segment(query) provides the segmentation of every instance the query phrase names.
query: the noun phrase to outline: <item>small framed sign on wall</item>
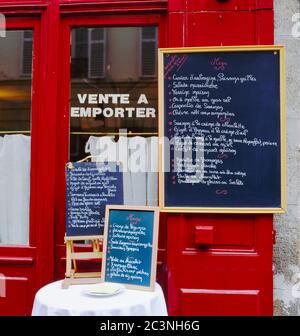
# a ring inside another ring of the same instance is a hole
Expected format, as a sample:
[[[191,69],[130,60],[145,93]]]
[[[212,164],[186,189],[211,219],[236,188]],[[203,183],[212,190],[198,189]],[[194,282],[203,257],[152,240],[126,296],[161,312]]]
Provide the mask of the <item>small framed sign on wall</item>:
[[[159,207],[134,206],[134,207],[127,206],[107,205],[106,210],[103,248],[102,271],[102,281],[107,282],[121,283],[127,288],[153,291],[155,287],[158,238],[159,212]]]

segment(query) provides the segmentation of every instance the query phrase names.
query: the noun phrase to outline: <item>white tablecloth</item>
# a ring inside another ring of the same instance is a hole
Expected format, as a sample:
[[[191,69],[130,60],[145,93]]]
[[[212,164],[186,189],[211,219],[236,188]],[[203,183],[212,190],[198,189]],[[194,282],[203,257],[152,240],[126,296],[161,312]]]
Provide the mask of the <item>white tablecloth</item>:
[[[89,285],[73,285],[66,289],[61,288],[62,281],[57,281],[42,288],[37,292],[33,307],[32,316],[167,316],[167,312],[165,300],[161,287],[157,284],[154,292],[139,291],[126,289],[120,293],[112,296],[100,297],[95,297],[84,293],[84,289]]]

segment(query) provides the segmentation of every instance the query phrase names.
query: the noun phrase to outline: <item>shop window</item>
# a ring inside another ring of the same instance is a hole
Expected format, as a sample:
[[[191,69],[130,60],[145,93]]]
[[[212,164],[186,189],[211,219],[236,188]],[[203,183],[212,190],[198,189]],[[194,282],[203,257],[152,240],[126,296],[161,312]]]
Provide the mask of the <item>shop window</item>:
[[[17,244],[22,245],[28,244],[29,236],[29,204],[30,182],[30,147],[31,139],[30,135],[31,123],[31,96],[32,74],[32,40],[33,32],[30,30],[12,30],[7,32],[5,38],[0,38],[0,215],[0,244],[11,245]],[[23,71],[20,71],[20,60],[22,60],[21,65]]]
[[[134,148],[138,143],[142,148],[142,161],[146,163],[140,165],[145,168],[126,176],[125,197],[125,204],[148,205],[157,205],[157,175],[156,171],[157,159],[157,148],[158,122],[157,114],[158,102],[157,63],[157,27],[150,27],[115,27],[97,28],[81,27],[72,29],[71,44],[71,85],[70,108],[70,160],[74,162],[82,159],[88,156],[92,156],[92,160],[99,155],[99,145],[104,142],[108,144],[111,155],[108,159],[112,161],[120,159],[121,154],[128,153],[129,160]]]

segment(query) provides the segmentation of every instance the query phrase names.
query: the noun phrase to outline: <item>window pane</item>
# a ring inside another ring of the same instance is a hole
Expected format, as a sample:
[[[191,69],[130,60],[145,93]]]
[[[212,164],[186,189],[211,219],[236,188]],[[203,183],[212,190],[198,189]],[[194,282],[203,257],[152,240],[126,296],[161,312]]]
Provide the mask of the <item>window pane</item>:
[[[0,215],[0,244],[20,244],[24,245],[28,244],[29,236],[29,205],[30,163],[31,93],[32,69],[32,43],[33,32],[30,30],[16,30],[6,32],[6,38],[0,38]]]
[[[157,169],[157,142],[158,125],[157,110],[158,106],[157,59],[157,27],[121,27],[89,28],[73,28],[71,39],[71,86],[70,109],[70,160],[74,162],[91,155],[93,161],[96,155],[99,159],[98,144],[109,137],[109,161],[117,161],[126,162],[128,172],[124,186],[124,203],[134,205],[157,205]],[[140,146],[142,155],[138,160],[142,161],[141,170],[132,172],[127,164],[133,162],[130,157],[133,153],[136,145]],[[124,135],[119,136],[120,132],[127,132],[127,139],[125,143]],[[127,152],[128,161],[119,158]],[[113,153],[117,153],[119,160],[113,157]],[[146,167],[142,172],[142,166]],[[152,172],[148,171],[150,166]]]
[[[71,82],[70,117],[70,161],[77,161],[87,156],[86,143],[92,135],[99,136],[114,133],[118,133],[120,129],[125,129],[133,134],[148,137],[152,135],[157,135],[158,129],[157,108],[158,104],[157,97],[157,77],[156,73],[157,63],[157,27],[121,27],[99,28],[81,28],[72,29]],[[127,95],[129,103],[123,103],[119,100],[115,102],[110,97],[107,103],[103,99],[87,100],[95,95],[99,98],[99,95]],[[137,115],[137,108],[143,109]],[[116,117],[116,107],[120,112]],[[126,107],[130,109],[122,112]]]

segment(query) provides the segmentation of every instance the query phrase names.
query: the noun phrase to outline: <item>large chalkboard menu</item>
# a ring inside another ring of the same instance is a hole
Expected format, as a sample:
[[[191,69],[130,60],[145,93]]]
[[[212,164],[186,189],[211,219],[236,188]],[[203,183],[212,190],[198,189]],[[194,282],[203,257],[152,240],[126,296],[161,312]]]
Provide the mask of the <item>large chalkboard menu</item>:
[[[66,237],[81,236],[88,236],[103,235],[104,230],[105,212],[105,208],[107,204],[123,204],[123,177],[122,173],[116,164],[114,165],[95,162],[81,162],[77,163],[71,163],[67,164],[66,173],[67,190],[66,200],[67,198],[66,211]]]
[[[154,290],[156,275],[157,247],[158,231],[159,211],[157,207],[147,207],[107,206],[106,214],[102,267],[102,274],[104,282],[112,282],[124,284],[126,287],[144,290]]]
[[[162,209],[170,211],[202,212],[275,213],[285,212],[285,111],[283,46],[265,46],[263,47],[240,47],[159,49],[160,77],[159,83],[160,103],[160,136],[164,138],[161,160],[160,187],[160,205]]]

